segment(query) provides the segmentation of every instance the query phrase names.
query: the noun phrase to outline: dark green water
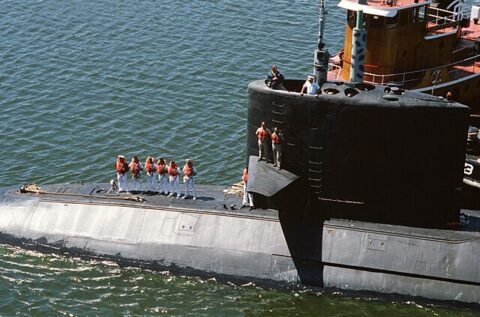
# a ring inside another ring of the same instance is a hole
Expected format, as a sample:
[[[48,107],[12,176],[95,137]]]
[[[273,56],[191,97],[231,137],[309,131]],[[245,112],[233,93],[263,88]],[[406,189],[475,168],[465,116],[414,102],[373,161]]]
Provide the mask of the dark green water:
[[[206,184],[230,184],[239,180],[243,166],[246,117],[246,88],[249,81],[265,77],[271,63],[278,64],[287,78],[303,78],[310,73],[317,32],[318,3],[309,1],[192,1],[0,1],[0,147],[3,166],[0,170],[0,187],[29,182],[41,184],[86,181],[107,181],[114,176],[113,163],[117,154],[146,156],[153,155],[179,160],[190,157],[197,162],[200,182]],[[270,290],[250,284],[242,285],[190,277],[175,276],[167,272],[151,272],[130,268],[122,269],[112,263],[88,262],[76,259],[36,254],[0,245],[0,315],[54,316],[59,315],[92,316],[147,315],[210,316],[473,316],[476,312],[466,308],[446,308],[425,304],[359,299],[340,295],[328,295],[313,291]],[[344,13],[330,2],[326,40],[334,52],[342,45]]]
[[[12,315],[51,316],[55,315],[94,316],[144,315],[187,316],[388,316],[475,316],[474,311],[467,309],[449,309],[411,302],[386,302],[373,298],[368,300],[335,295],[326,295],[322,293],[266,289],[251,283],[239,285],[207,279],[171,275],[169,272],[157,272],[143,271],[133,268],[119,268],[116,264],[109,262],[89,262],[74,258],[48,256],[7,247],[2,247],[0,255],[0,311],[2,315]]]

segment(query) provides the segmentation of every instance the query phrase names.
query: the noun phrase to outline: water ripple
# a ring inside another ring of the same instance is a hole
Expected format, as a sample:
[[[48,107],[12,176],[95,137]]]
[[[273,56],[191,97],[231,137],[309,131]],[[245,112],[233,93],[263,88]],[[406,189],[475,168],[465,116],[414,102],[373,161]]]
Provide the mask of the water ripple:
[[[187,4],[144,2],[135,5],[125,2],[114,5],[86,1],[59,5],[37,2],[25,5],[8,2],[12,14],[0,30],[4,48],[0,53],[0,91],[9,98],[0,99],[2,108],[0,133],[7,164],[24,164],[22,171],[5,169],[0,172],[0,184],[11,185],[29,181],[56,182],[72,182],[80,180],[105,181],[112,177],[112,163],[118,152],[127,155],[161,155],[174,159],[194,158],[205,177],[198,180],[203,183],[227,184],[238,181],[244,161],[246,86],[250,80],[263,77],[270,63],[281,60],[286,74],[294,76],[299,64],[309,65],[315,34],[304,21],[308,18],[316,22],[315,12],[304,8],[305,2],[291,7],[288,3],[273,5],[264,3],[237,3],[233,1],[210,3],[195,1]],[[269,19],[272,11],[279,15],[277,19]],[[311,32],[312,36],[294,36]],[[284,34],[290,34],[287,46]],[[91,169],[92,163],[102,168]]]

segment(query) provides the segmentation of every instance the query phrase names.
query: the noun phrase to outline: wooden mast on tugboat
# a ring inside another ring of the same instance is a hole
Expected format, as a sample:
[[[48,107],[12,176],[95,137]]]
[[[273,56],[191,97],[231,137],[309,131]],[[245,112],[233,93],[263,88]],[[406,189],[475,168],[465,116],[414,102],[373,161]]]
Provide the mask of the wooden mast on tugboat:
[[[329,80],[351,80],[351,64],[355,61],[352,57],[352,39],[357,20],[357,15],[363,13],[363,28],[366,33],[366,45],[363,75],[363,82],[374,84],[389,85],[444,97],[468,105],[471,109],[473,122],[480,123],[480,29],[479,21],[480,7],[472,6],[470,18],[464,15],[464,1],[460,0],[449,1],[393,0],[341,0],[339,7],[348,9],[345,31],[344,49],[330,59],[330,67],[328,75]]]

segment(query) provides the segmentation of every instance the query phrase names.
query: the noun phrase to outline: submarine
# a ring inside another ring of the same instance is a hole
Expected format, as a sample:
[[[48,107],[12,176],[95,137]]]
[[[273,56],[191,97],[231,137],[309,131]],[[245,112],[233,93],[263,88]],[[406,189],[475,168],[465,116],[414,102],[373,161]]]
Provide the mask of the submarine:
[[[357,81],[326,81],[328,54],[319,35],[314,69],[321,88],[313,95],[301,94],[302,80],[284,80],[282,89],[270,89],[262,79],[248,84],[248,105],[245,165],[249,171],[247,189],[254,197],[254,209],[242,208],[242,197],[229,188],[211,185],[197,186],[197,199],[178,199],[152,193],[111,193],[106,183],[61,184],[39,187],[33,185],[0,189],[0,242],[38,251],[109,260],[132,265],[203,275],[213,275],[233,279],[262,281],[282,285],[297,285],[420,298],[443,301],[480,304],[480,211],[462,208],[462,185],[470,108],[453,101],[392,86],[373,85]],[[281,170],[270,163],[271,152],[267,151],[267,160],[258,160],[258,147],[255,132],[261,122],[278,129],[283,134]],[[351,74],[361,75],[362,65],[356,64]],[[353,48],[361,53],[361,43]]]
[[[260,280],[275,283],[403,295],[438,300],[480,303],[480,270],[478,264],[480,245],[480,212],[460,209],[460,192],[465,153],[465,136],[469,118],[468,107],[424,94],[356,83],[328,82],[323,84],[321,94],[309,96],[294,92],[303,81],[285,80],[285,90],[271,90],[260,79],[248,85],[247,163],[249,167],[248,191],[254,194],[255,209],[242,208],[242,197],[221,186],[197,186],[197,200],[176,198],[153,194],[108,193],[108,184],[62,184],[39,187],[5,188],[0,191],[0,241],[32,250],[112,260],[121,263],[202,274],[211,274],[234,278]],[[275,168],[270,162],[258,160],[255,130],[261,120],[282,129],[284,142],[282,169]]]

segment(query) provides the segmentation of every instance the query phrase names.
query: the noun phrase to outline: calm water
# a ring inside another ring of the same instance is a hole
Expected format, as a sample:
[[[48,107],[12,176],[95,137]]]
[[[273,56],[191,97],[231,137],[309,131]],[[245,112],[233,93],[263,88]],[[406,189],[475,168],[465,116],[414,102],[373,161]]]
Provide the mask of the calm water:
[[[287,78],[303,78],[310,72],[317,31],[318,8],[316,1],[191,1],[0,1],[0,146],[2,157],[0,187],[28,182],[49,183],[88,181],[107,181],[114,176],[113,165],[116,154],[164,157],[179,160],[192,157],[197,163],[200,183],[209,184],[230,184],[239,180],[243,164],[246,119],[246,88],[249,81],[264,77],[271,63],[277,63]],[[88,262],[76,259],[36,254],[0,245],[0,315],[96,315],[107,316],[130,315],[227,316],[360,316],[471,316],[475,312],[465,308],[445,308],[422,304],[360,299],[323,293],[263,289],[252,284],[240,285],[129,268],[122,269],[110,262]],[[334,52],[342,45],[344,12],[336,8],[333,0],[329,5],[327,42]]]

